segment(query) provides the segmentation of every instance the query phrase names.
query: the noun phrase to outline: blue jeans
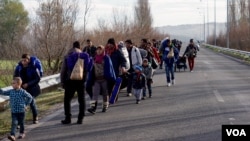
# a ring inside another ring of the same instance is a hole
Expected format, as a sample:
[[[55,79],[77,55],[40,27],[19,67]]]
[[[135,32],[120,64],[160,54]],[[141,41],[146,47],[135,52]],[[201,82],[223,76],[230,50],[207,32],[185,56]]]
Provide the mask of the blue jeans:
[[[11,135],[15,136],[16,129],[18,124],[20,125],[20,133],[24,133],[24,126],[25,112],[21,113],[11,113],[12,119],[11,131]]]
[[[133,93],[136,98],[136,100],[139,100],[140,102],[142,95],[142,89],[134,89],[133,87]]]
[[[167,83],[170,83],[170,77],[171,75],[171,80],[174,80],[175,79],[174,74],[174,64],[172,65],[167,65],[165,62],[165,69],[167,81]]]
[[[153,95],[152,94],[152,88],[151,83],[152,79],[151,82],[148,78],[147,81],[147,88],[143,88],[143,97],[146,97],[146,90],[148,87],[149,96]]]
[[[38,114],[36,105],[34,96],[30,104],[31,111],[32,109],[33,118],[36,118]]]

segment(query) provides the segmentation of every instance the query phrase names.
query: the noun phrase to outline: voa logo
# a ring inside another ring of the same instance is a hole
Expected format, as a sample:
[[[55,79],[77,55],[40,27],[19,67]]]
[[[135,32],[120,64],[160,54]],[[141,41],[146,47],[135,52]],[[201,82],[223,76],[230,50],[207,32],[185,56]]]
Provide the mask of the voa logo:
[[[226,129],[227,135],[230,136],[246,136],[246,133],[244,129],[239,129],[241,130],[237,129]]]

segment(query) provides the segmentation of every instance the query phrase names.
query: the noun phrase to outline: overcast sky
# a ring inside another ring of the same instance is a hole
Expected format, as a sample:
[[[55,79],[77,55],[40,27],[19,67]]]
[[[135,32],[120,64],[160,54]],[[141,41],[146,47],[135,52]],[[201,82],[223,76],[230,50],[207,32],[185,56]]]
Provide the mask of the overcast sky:
[[[216,22],[226,22],[226,0],[149,0],[151,8],[151,12],[154,20],[153,24],[155,27],[160,26],[174,25],[193,24],[199,24],[204,23],[204,15],[205,17],[205,22],[209,21],[210,22],[214,22],[214,12],[215,10],[214,5],[214,1],[216,1]],[[91,16],[88,27],[95,26],[99,17],[107,19],[111,19],[112,15],[113,8],[123,9],[125,11],[132,14],[134,5],[136,4],[137,0],[92,0],[92,4],[93,8],[91,12]],[[30,17],[34,17],[35,11],[38,6],[36,0],[21,0],[25,7],[30,13]]]

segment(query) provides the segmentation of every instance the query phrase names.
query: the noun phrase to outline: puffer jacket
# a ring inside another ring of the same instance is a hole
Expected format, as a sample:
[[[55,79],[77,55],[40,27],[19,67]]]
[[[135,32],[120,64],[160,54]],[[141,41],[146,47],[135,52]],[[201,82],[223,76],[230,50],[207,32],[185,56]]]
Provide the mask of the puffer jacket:
[[[27,83],[28,85],[29,86],[25,89],[34,97],[36,97],[41,93],[39,83],[41,78],[40,77],[40,73],[37,67],[33,65],[35,64],[33,63],[35,62],[31,61],[35,59],[30,59],[30,63],[28,65],[26,69],[27,69],[26,73],[25,75],[21,73],[24,68],[24,67],[21,62],[19,62],[15,69],[14,74],[13,76],[16,77],[22,77],[20,78],[24,81],[22,82],[23,84]]]

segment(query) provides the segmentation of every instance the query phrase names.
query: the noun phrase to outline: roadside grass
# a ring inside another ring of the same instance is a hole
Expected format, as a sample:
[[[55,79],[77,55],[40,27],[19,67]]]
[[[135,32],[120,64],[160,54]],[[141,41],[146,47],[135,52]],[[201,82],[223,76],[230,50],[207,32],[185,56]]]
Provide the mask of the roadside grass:
[[[52,92],[46,93],[39,95],[36,99],[36,103],[38,110],[39,114],[39,118],[41,118],[47,115],[50,110],[54,108],[57,104],[63,103],[64,93],[63,91],[54,91]],[[9,106],[5,111],[1,112],[0,113],[0,139],[4,137],[6,134],[10,132],[11,124],[11,112]],[[32,113],[30,109],[28,109],[28,111],[26,113],[25,124],[32,124],[33,116],[32,118]]]
[[[14,71],[14,67],[16,66],[17,62],[17,60],[0,60],[0,75],[1,73],[0,78],[0,88],[7,86],[10,84],[12,76]]]
[[[204,46],[207,48],[215,52],[222,53],[229,56],[239,59],[244,61],[245,63],[250,64],[250,57],[246,55],[243,55],[239,53],[234,52],[226,51],[219,49],[208,46]]]

